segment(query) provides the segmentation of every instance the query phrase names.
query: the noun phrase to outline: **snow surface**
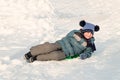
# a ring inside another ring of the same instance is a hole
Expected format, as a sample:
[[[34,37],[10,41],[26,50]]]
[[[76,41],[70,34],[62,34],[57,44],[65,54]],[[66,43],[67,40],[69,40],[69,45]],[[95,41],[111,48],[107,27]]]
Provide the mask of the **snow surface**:
[[[120,0],[0,0],[0,56],[0,80],[120,80],[120,61],[119,63],[120,57]],[[56,40],[60,39],[65,36],[68,32],[74,29],[79,29],[80,27],[78,24],[80,20],[84,20],[83,19],[89,22],[91,22],[100,26],[100,31],[95,33],[96,40],[95,42],[97,46],[97,50],[93,55],[91,58],[85,60],[81,60],[78,58],[72,60],[56,61],[48,61],[44,62],[44,61],[35,62],[30,64],[25,62],[23,58],[24,54],[29,51],[30,47],[39,44],[43,43],[47,41],[51,42],[55,42]]]

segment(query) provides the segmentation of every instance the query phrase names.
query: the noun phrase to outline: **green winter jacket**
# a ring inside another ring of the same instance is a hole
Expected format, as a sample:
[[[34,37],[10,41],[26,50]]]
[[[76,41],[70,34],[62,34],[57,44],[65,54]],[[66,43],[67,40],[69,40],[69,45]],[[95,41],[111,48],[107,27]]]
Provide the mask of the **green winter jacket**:
[[[61,45],[62,49],[64,52],[67,58],[68,57],[76,57],[76,54],[78,57],[81,53],[85,53],[90,56],[91,56],[92,49],[90,47],[86,47],[82,45],[81,45],[84,41],[85,43],[85,39],[82,38],[80,41],[78,41],[72,36],[76,33],[74,32],[80,32],[80,30],[73,30],[67,34],[66,37],[62,38],[62,39],[57,41],[57,43]],[[94,39],[91,39],[91,42],[94,42]]]

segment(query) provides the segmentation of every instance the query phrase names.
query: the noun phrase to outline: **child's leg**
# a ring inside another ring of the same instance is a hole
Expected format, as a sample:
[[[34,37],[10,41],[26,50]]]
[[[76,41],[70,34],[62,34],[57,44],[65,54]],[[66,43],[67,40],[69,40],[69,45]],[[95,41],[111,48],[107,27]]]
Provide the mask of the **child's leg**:
[[[46,43],[35,46],[30,49],[31,55],[34,56],[42,54],[44,54],[54,51],[61,49],[61,46],[57,43],[52,43],[46,42]]]
[[[54,60],[62,60],[66,58],[65,54],[61,51],[54,51],[52,52],[47,54],[39,55],[35,58],[39,61],[43,61]]]

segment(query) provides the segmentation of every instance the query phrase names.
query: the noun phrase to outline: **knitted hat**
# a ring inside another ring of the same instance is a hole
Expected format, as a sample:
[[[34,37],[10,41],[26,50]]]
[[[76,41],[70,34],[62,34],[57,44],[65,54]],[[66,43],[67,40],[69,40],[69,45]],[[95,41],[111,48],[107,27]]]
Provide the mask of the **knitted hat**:
[[[96,25],[86,22],[83,20],[81,21],[80,21],[79,25],[82,27],[84,28],[82,28],[83,32],[91,32],[93,35],[95,30],[96,32],[100,30],[98,29],[100,29],[98,25]]]

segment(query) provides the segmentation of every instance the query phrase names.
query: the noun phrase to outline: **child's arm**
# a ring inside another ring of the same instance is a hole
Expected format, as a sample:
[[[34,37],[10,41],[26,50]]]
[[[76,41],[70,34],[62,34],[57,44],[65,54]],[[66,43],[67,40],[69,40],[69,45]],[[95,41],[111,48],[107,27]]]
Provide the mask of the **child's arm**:
[[[74,37],[72,36],[76,33],[74,32],[80,32],[80,30],[74,30],[70,31],[67,35],[67,37]]]
[[[91,47],[87,47],[84,51],[84,52],[80,54],[80,59],[85,60],[83,59],[90,58],[92,54],[92,50]]]
[[[91,38],[90,42],[87,43],[87,47],[84,51],[84,52],[80,54],[80,58],[83,59],[85,59],[91,57],[92,54],[96,49],[94,42],[95,41],[94,37],[92,38]]]
[[[78,41],[82,40],[81,39],[81,37],[80,37],[76,34],[74,34],[73,37]]]
[[[80,34],[80,30],[74,30],[70,31],[67,35],[67,37],[73,37],[78,41],[82,40],[81,39]]]

